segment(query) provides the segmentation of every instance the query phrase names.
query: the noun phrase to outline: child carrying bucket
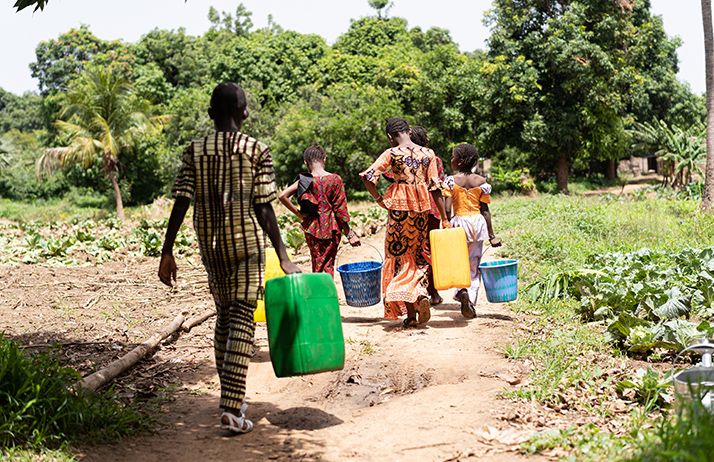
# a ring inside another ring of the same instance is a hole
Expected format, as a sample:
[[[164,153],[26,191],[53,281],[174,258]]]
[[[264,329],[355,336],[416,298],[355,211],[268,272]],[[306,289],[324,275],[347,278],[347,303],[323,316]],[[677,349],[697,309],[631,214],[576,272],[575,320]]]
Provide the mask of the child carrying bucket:
[[[325,170],[326,153],[319,145],[313,145],[304,150],[303,157],[309,173],[299,175],[294,183],[280,193],[279,200],[300,219],[311,256],[313,272],[324,272],[334,275],[334,265],[343,232],[352,246],[360,246],[360,240],[356,233],[349,226],[350,217],[347,208],[347,201],[343,181],[340,176]],[[297,195],[298,209],[290,200],[293,195]]]
[[[491,188],[484,177],[476,173],[478,158],[478,152],[474,146],[469,144],[462,144],[455,147],[452,154],[451,167],[455,174],[445,179],[443,192],[447,214],[451,215],[451,226],[463,228],[467,237],[471,278],[471,286],[467,289],[459,289],[454,298],[461,303],[461,314],[468,319],[473,319],[476,315],[475,308],[480,282],[479,266],[482,254],[483,242],[488,239],[493,247],[501,247],[501,242],[494,234],[489,207]]]

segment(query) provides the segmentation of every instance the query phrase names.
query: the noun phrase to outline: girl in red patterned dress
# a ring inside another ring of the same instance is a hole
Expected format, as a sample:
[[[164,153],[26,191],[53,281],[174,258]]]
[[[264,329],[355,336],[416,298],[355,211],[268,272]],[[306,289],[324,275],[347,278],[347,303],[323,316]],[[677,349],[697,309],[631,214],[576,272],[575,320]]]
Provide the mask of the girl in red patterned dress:
[[[352,246],[360,246],[359,236],[349,227],[350,217],[347,208],[347,202],[343,180],[339,175],[325,171],[326,154],[320,146],[314,145],[306,149],[302,156],[310,174],[300,174],[294,183],[280,193],[279,200],[300,219],[311,255],[313,272],[323,272],[334,275],[334,264],[343,232]],[[290,200],[293,195],[297,195],[298,209]]]

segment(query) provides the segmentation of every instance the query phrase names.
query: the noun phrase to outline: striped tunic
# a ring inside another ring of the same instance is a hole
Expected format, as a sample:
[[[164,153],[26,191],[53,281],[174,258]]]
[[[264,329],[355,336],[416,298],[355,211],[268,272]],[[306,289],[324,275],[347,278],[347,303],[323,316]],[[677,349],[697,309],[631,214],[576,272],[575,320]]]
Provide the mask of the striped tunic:
[[[252,206],[271,202],[277,196],[272,160],[268,147],[254,138],[238,132],[218,132],[192,141],[183,154],[182,165],[173,189],[174,197],[194,198],[194,227],[197,234],[202,261],[207,271],[210,288],[217,303],[227,306],[237,301],[252,302],[262,297],[262,284],[265,240]]]

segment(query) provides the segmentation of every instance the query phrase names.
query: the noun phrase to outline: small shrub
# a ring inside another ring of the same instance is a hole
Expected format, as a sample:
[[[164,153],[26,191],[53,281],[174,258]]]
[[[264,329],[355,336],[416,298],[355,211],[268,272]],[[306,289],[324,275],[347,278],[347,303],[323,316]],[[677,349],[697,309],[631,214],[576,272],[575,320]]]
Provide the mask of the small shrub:
[[[513,192],[521,194],[530,194],[536,191],[536,185],[528,169],[505,170],[497,166],[491,173],[492,184],[494,192]]]
[[[13,342],[0,337],[0,447],[29,447],[33,448],[58,447],[67,443],[79,441],[108,440],[124,436],[146,427],[148,421],[136,411],[113,400],[111,396],[93,395],[73,389],[73,385],[81,378],[75,370],[62,366],[48,354],[27,355]]]

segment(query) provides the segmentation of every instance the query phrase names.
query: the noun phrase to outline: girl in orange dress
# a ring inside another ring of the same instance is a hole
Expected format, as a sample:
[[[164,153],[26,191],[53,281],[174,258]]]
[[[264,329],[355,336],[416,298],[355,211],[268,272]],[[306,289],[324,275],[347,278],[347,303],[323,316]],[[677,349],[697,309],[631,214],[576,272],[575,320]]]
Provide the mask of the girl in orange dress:
[[[431,262],[426,242],[428,238],[428,217],[431,209],[430,196],[435,200],[441,217],[442,226],[450,227],[441,198],[440,185],[434,151],[411,142],[409,125],[403,118],[387,119],[386,130],[391,147],[387,150],[366,170],[360,174],[367,189],[381,207],[389,211],[385,242],[385,261],[382,274],[382,287],[386,318],[395,320],[405,314],[404,327],[415,327],[419,324],[424,324],[430,319],[430,304],[428,294],[428,274]],[[382,197],[378,192],[376,186],[381,175],[390,169],[395,180]]]
[[[488,239],[493,247],[499,247],[502,243],[494,234],[489,207],[491,188],[484,177],[476,173],[478,157],[478,153],[475,147],[469,144],[460,144],[453,150],[451,165],[455,174],[446,178],[444,182],[444,192],[447,213],[451,214],[453,205],[453,215],[450,222],[452,226],[463,228],[467,237],[471,277],[471,286],[467,289],[460,289],[456,294],[455,299],[461,303],[461,314],[468,319],[476,318],[475,306],[480,285],[480,278],[479,267],[482,254],[483,242]]]

